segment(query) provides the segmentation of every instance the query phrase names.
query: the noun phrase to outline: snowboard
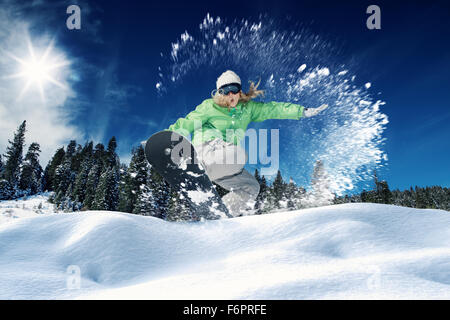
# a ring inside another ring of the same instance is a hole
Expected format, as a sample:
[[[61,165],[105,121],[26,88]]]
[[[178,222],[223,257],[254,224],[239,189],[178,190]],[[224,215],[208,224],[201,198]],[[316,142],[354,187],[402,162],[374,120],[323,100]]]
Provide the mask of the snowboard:
[[[194,147],[188,139],[181,135],[175,132],[164,130],[154,134],[145,142],[145,151],[146,159],[163,178],[172,186],[180,190],[181,195],[188,201],[192,210],[191,214],[192,220],[196,221],[202,218],[209,219],[216,219],[232,217],[224,204],[197,157],[197,153]]]

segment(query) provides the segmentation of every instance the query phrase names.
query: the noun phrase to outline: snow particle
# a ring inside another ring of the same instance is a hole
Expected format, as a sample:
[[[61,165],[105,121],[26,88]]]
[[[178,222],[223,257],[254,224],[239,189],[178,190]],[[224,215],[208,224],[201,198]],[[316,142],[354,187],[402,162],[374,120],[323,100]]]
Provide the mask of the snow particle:
[[[306,64],[302,64],[297,70],[297,72],[301,73],[302,72],[306,69]]]

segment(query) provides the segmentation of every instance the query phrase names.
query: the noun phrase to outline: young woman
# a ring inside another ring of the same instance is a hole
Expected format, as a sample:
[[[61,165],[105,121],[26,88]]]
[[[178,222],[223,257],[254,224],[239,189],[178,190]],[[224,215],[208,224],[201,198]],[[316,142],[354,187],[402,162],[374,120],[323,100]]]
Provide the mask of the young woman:
[[[250,122],[259,122],[269,119],[299,119],[303,117],[311,117],[326,109],[328,105],[323,105],[318,108],[306,108],[297,104],[278,102],[272,102],[264,103],[251,100],[262,94],[262,90],[257,89],[259,83],[255,86],[253,82],[250,83],[250,90],[244,94],[241,89],[241,81],[238,75],[230,70],[228,70],[218,77],[216,84],[216,90],[213,90],[211,99],[206,99],[184,118],[180,118],[167,129],[176,132],[187,137],[193,133],[191,142],[195,146],[198,156],[211,180],[229,191],[222,199],[233,216],[239,216],[252,206],[259,192],[259,184],[253,175],[243,168],[248,158],[244,149],[239,145],[239,141],[244,138],[246,128]]]

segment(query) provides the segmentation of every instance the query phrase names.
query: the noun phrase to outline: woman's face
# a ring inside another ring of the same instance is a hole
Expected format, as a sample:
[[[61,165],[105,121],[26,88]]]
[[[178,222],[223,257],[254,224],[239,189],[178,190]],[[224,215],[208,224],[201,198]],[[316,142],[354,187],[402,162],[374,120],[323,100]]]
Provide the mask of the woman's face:
[[[230,91],[226,97],[228,106],[232,107],[236,107],[236,106],[238,103],[240,96],[240,92],[234,94],[231,92]]]

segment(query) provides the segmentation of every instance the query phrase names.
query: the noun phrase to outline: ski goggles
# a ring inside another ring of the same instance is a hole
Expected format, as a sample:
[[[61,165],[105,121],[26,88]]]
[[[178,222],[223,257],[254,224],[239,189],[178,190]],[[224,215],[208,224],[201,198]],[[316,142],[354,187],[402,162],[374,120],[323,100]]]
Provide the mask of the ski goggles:
[[[231,93],[235,94],[239,93],[241,89],[241,85],[237,83],[233,83],[231,84],[225,85],[218,89],[218,93],[222,95],[228,95],[231,91]]]

